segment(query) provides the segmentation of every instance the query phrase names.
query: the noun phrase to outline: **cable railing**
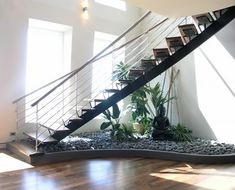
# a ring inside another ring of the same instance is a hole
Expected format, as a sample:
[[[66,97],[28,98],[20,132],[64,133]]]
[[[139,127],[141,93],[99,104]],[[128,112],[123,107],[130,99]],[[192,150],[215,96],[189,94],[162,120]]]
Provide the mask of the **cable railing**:
[[[174,35],[180,31],[177,31],[177,26],[188,22],[188,18],[173,19],[157,16],[150,12],[148,12],[143,16],[118,38],[103,50],[87,62],[81,67],[69,73],[31,93],[18,99],[14,102],[17,108],[17,130],[25,132],[35,130],[36,145],[35,146],[37,151],[38,146],[48,139],[53,132],[65,127],[69,122],[72,119],[78,118],[83,114],[82,109],[87,108],[92,108],[95,103],[94,99],[104,99],[106,98],[104,93],[105,89],[122,88],[117,85],[119,83],[118,79],[114,80],[112,78],[112,72],[120,61],[120,60],[131,68],[138,68],[140,65],[141,59],[144,59],[146,55],[152,55],[152,49],[164,43],[166,37]],[[112,56],[112,63],[106,63],[107,56]],[[107,64],[112,64],[108,72],[104,71]],[[147,28],[147,30],[143,32],[143,28]],[[125,43],[120,44],[121,40]],[[123,73],[125,76],[127,73]],[[47,126],[45,128],[41,126]]]

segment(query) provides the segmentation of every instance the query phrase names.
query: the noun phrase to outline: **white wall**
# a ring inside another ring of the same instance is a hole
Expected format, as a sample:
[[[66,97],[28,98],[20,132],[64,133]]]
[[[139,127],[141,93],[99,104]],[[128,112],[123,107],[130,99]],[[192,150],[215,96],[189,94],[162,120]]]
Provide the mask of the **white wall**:
[[[140,15],[139,9],[128,6],[126,12],[94,3],[94,1],[90,0],[89,9],[89,20],[82,20],[81,13],[80,0],[8,0],[0,0],[0,25],[1,29],[0,42],[0,87],[1,91],[0,96],[0,143],[3,143],[12,140],[8,133],[15,131],[15,108],[11,101],[23,95],[24,95],[25,87],[26,57],[26,50],[28,19],[30,18],[41,19],[47,21],[73,26],[72,55],[72,69],[76,68],[93,56],[93,35],[95,30],[119,35],[133,23]]]
[[[177,66],[180,70],[180,77],[178,81],[179,86],[178,87],[181,117],[184,124],[192,129],[195,136],[216,139],[226,142],[235,142],[234,133],[235,135],[235,119],[234,115],[235,111],[235,77],[234,73],[235,69],[235,48],[234,44],[235,38],[234,34],[235,26],[235,21],[233,20],[232,22],[190,54],[177,64]]]

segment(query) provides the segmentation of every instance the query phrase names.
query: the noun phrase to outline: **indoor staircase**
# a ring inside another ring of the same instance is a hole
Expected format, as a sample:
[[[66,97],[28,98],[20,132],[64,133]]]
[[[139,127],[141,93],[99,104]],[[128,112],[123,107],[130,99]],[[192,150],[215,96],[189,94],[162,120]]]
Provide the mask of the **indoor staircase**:
[[[39,114],[42,108],[46,107],[48,103],[46,103],[38,107],[39,104],[44,98],[34,99],[36,101],[29,105],[35,108],[35,112],[31,114],[36,116],[35,122],[27,122],[25,117],[21,121],[29,130],[21,130],[23,134],[24,134],[36,141],[36,151],[39,145],[47,143],[55,143],[63,139],[103,112],[107,109],[156,77],[168,69],[190,53],[234,19],[235,15],[235,7],[230,7],[230,8],[209,13],[193,16],[194,22],[192,23],[177,24],[177,29],[180,36],[170,36],[164,37],[167,47],[153,47],[152,52],[154,58],[147,59],[143,58],[135,65],[131,66],[125,79],[120,79],[112,83],[112,85],[106,87],[100,92],[100,96],[86,99],[88,104],[80,106],[79,104],[72,106],[71,110],[75,110],[73,117],[70,117],[66,120],[59,118],[49,126],[40,122],[40,117],[46,117],[48,110],[44,113]],[[45,93],[44,97],[48,97],[54,91],[62,86],[70,78],[79,72],[85,67],[82,67],[63,78],[55,86]],[[49,111],[53,110],[57,105],[48,109]],[[162,28],[162,23],[157,26]],[[67,88],[67,86],[63,86],[63,90]],[[80,95],[76,94],[75,99]],[[54,100],[52,96],[50,100]],[[57,110],[55,114],[61,110]],[[18,119],[18,123],[20,123],[20,119]],[[87,63],[92,63],[93,60]],[[68,95],[62,94],[66,97]],[[49,116],[48,121],[51,120]],[[19,101],[18,99],[15,103]]]

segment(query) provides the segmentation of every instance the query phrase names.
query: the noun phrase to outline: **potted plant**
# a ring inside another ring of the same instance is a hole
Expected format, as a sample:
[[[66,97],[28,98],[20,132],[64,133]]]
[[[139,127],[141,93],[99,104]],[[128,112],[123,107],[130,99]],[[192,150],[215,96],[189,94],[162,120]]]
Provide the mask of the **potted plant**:
[[[137,90],[133,93],[131,95],[131,102],[128,106],[127,108],[131,110],[132,114],[133,126],[135,130],[139,133],[143,135],[147,127],[146,124],[148,123],[147,120],[149,120],[149,116],[148,118],[149,112],[147,108],[148,101],[147,96],[145,91],[145,87],[141,87],[141,88]]]

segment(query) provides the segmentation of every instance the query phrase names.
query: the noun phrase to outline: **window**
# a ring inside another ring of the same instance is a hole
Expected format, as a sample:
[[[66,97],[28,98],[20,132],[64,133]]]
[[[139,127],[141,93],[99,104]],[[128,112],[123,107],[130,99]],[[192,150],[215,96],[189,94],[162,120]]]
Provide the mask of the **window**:
[[[27,56],[26,79],[26,93],[29,93],[38,88],[58,78],[64,74],[69,72],[71,64],[72,31],[72,27],[49,22],[33,19],[29,19],[29,23],[27,45]],[[26,108],[25,117],[26,122],[35,122],[35,118],[33,113],[34,109],[29,109],[31,104],[27,104],[28,108]],[[40,97],[44,92],[39,91],[35,96]],[[26,102],[31,101],[30,97],[26,97]]]
[[[112,54],[109,55],[97,61],[93,64],[92,73],[92,91],[93,93],[98,92],[103,89],[106,85],[110,84],[113,64]],[[116,36],[111,34],[99,32],[96,31],[94,34],[94,41],[93,54],[96,55],[111,43],[118,37]],[[111,49],[106,52],[113,50]]]
[[[26,93],[30,92],[49,82],[70,71],[71,59],[71,54],[72,32],[72,27],[58,24],[39,20],[33,19],[29,19],[28,37],[27,58],[26,84]]]
[[[126,2],[122,0],[95,0],[95,2],[108,6],[116,8],[121,10],[126,11]]]
[[[92,95],[93,99],[94,97],[98,98],[97,96],[98,92],[102,91],[105,87],[108,88],[106,87],[112,88],[110,87],[112,80],[112,76],[113,66],[121,62],[121,61],[124,62],[125,58],[125,48],[123,48],[97,61],[92,64]],[[95,55],[97,54],[114,41],[118,36],[111,34],[95,31],[94,36],[94,43],[93,54]],[[113,50],[112,49],[116,48],[125,43],[125,39],[124,38],[121,40],[116,44],[104,53],[104,54],[109,52]],[[121,100],[118,104],[120,109],[122,110],[123,108],[123,103]],[[99,116],[96,118],[100,119],[103,118]],[[102,95],[100,98],[104,98]]]

